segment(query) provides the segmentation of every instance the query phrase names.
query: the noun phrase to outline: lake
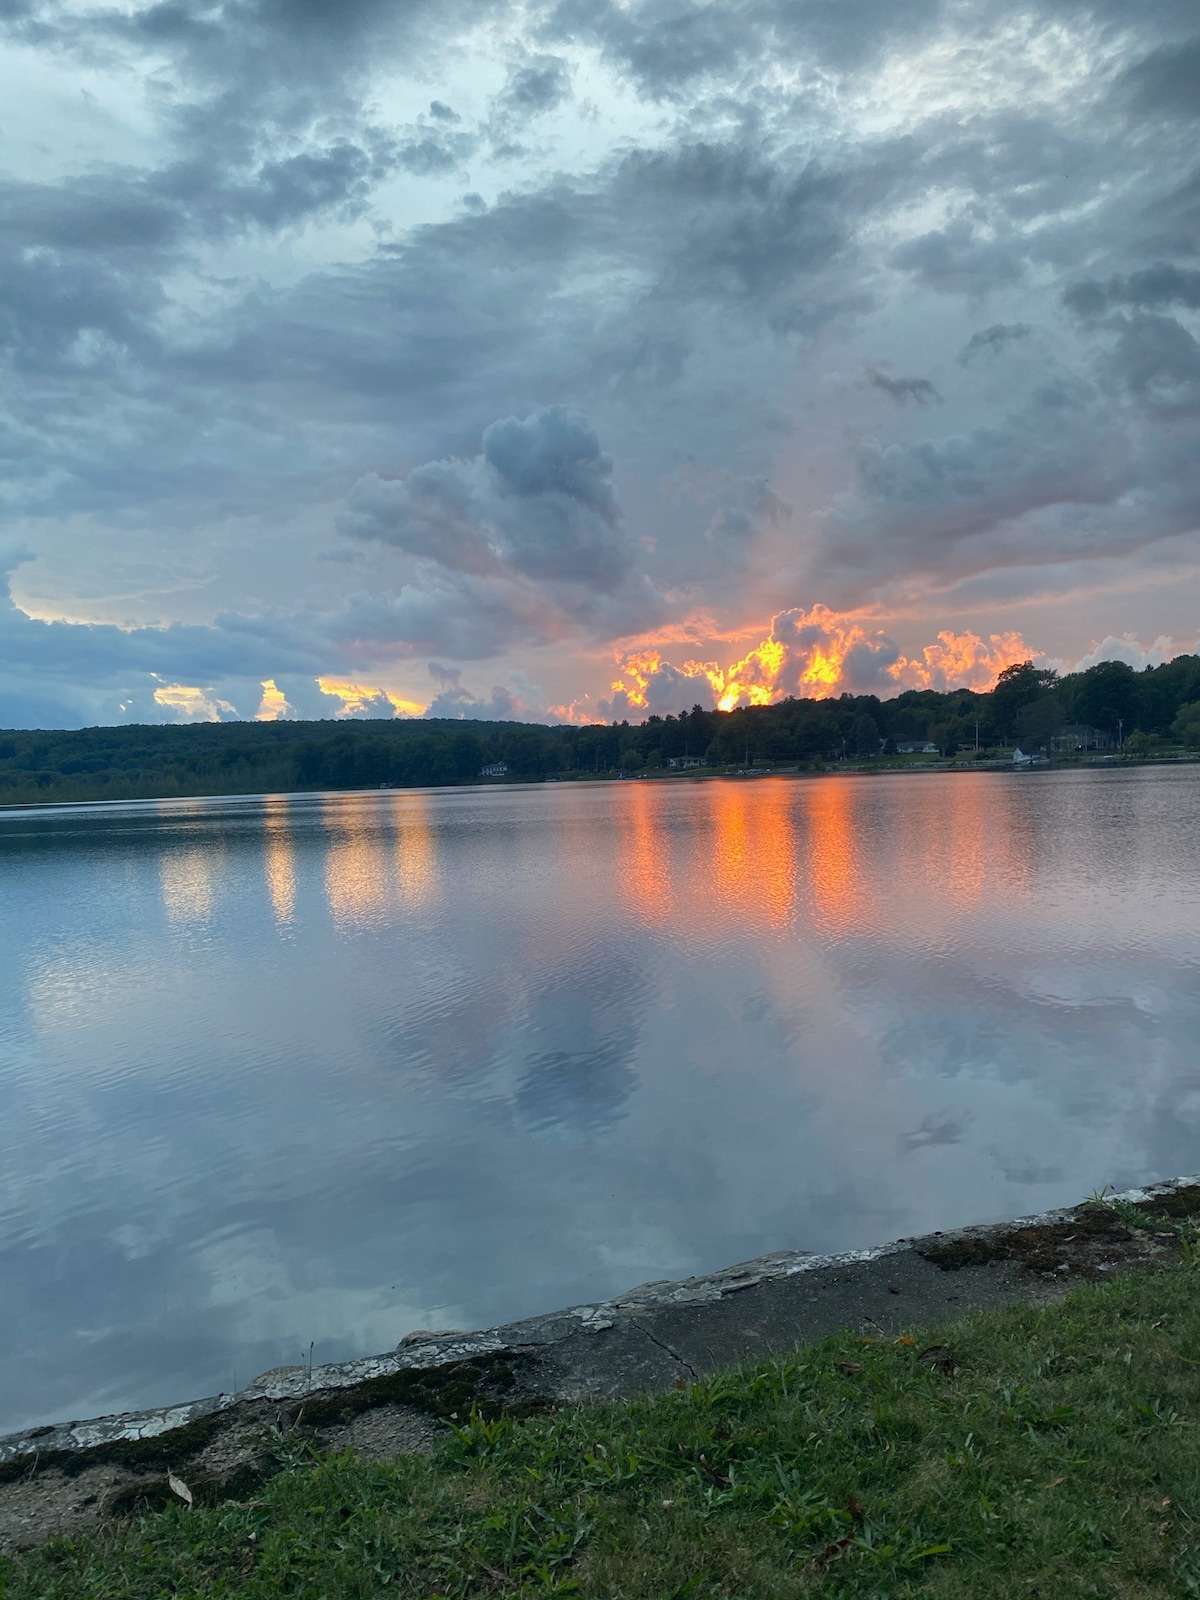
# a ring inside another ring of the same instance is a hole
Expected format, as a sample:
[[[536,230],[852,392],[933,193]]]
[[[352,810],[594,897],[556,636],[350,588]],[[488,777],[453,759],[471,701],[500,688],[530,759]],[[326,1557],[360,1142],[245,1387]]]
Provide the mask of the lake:
[[[1200,768],[569,784],[50,808],[0,814],[0,1430],[227,1391],[277,1364],[375,1353],[415,1328],[481,1327],[789,1247],[828,1251],[1077,1201],[1091,1191],[1200,1169]]]

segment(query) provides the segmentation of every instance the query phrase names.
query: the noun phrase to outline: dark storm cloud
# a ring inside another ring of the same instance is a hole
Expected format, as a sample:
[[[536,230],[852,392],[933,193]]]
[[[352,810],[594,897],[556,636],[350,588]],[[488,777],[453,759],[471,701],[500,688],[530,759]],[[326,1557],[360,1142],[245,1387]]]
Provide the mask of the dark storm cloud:
[[[983,235],[970,221],[963,219],[943,229],[923,235],[895,252],[894,263],[926,286],[942,293],[976,296],[1018,284],[1025,275],[1025,246],[1017,240],[999,242]]]
[[[547,30],[552,36],[593,42],[634,78],[643,92],[663,98],[686,94],[698,80],[716,77],[735,82],[747,65],[765,57],[794,57],[836,70],[849,70],[883,54],[899,36],[914,45],[942,14],[942,0],[896,0],[895,5],[872,0],[803,0],[795,5],[782,0],[734,0],[726,5],[690,5],[677,0],[654,0],[648,4],[625,6],[613,0],[559,0],[548,16]]]
[[[567,634],[573,625],[598,630],[602,636],[633,631],[660,616],[663,602],[636,566],[611,481],[612,463],[586,419],[565,407],[551,406],[523,418],[503,418],[484,429],[480,455],[426,463],[399,480],[370,475],[354,485],[338,525],[345,536],[392,546],[419,560],[416,577],[394,596],[358,600],[334,624],[338,638],[399,655],[438,653],[461,659],[482,659],[515,643],[540,644]]]
[[[963,435],[863,447],[858,462],[860,498],[854,514],[830,521],[830,546],[852,562],[866,559],[861,540],[879,535],[887,538],[891,549],[878,551],[880,568],[946,570],[964,559],[963,545],[1034,513],[1056,508],[1109,506],[1136,483],[1136,467],[1117,427],[1106,418],[1102,395],[1079,381],[1044,383],[1022,408]],[[1040,551],[1037,538],[1012,540],[1027,561],[1054,559],[1064,546],[1043,533]]]
[[[1142,312],[1120,321],[1118,337],[1109,366],[1136,399],[1158,410],[1174,414],[1200,412],[1200,347],[1192,334],[1173,318]]]
[[[1128,69],[1118,78],[1117,95],[1124,99],[1133,111],[1144,117],[1177,117],[1188,118],[1200,116],[1200,36],[1161,45]]]
[[[667,152],[638,152],[623,159],[601,185],[552,181],[535,192],[512,194],[484,210],[424,230],[351,272],[314,273],[297,289],[273,296],[257,295],[175,360],[204,384],[272,390],[286,407],[314,418],[352,418],[405,433],[409,461],[448,447],[461,452],[503,408],[530,410],[554,395],[620,394],[624,409],[646,405],[664,427],[659,396],[675,391],[681,403],[708,383],[730,383],[729,364],[708,380],[693,360],[697,335],[710,315],[739,319],[771,349],[782,331],[815,332],[842,314],[848,297],[840,256],[851,249],[855,222],[899,179],[892,151],[858,157],[841,170],[804,164],[796,172],[739,145],[705,143]],[[772,399],[759,376],[744,411],[748,422]],[[611,276],[613,292],[596,299],[595,279]],[[703,335],[707,344],[724,333],[719,322]],[[738,322],[724,322],[731,342]]]
[[[590,509],[611,528],[621,520],[611,481],[613,460],[602,451],[595,432],[580,414],[555,405],[522,420],[511,416],[493,423],[483,434],[483,458],[497,476],[502,494],[529,500],[548,495],[561,495]]]
[[[1070,286],[1063,292],[1063,303],[1078,316],[1089,319],[1100,316],[1113,307],[1128,306],[1159,309],[1177,304],[1192,309],[1200,309],[1200,270],[1179,267],[1173,263],[1157,262],[1152,266],[1124,275],[1114,275],[1104,282],[1086,278]]]
[[[510,417],[493,423],[484,431],[482,455],[470,461],[456,460],[427,463],[402,480],[363,479],[352,492],[341,530],[354,537],[381,540],[454,571],[474,574],[512,572],[531,579],[579,582],[608,592],[619,586],[633,564],[611,482],[612,460],[602,452],[596,434],[580,414],[555,405],[521,419]]]
[[[429,704],[424,713],[425,718],[450,718],[462,720],[517,720],[522,708],[509,690],[497,684],[487,698],[477,698],[465,689],[457,686],[440,691]]]
[[[904,405],[910,400],[922,406],[932,401],[940,401],[941,397],[933,383],[929,379],[918,377],[893,377],[875,368],[867,368],[867,379],[871,386],[880,389],[899,404]]]
[[[977,355],[983,352],[998,354],[1012,344],[1029,339],[1033,331],[1029,323],[1011,324],[994,324],[975,333],[964,347],[957,358],[960,364],[966,365]]]
[[[569,65],[562,57],[544,55],[510,68],[506,85],[497,102],[497,109],[501,114],[522,120],[548,112],[559,106],[571,94],[571,75]]]

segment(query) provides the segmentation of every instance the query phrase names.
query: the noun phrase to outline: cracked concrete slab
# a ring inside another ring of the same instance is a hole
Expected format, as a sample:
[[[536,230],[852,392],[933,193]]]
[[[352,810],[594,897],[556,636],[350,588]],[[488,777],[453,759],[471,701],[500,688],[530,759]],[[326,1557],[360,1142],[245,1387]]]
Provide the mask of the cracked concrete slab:
[[[763,1358],[844,1329],[886,1335],[1017,1302],[1057,1297],[1077,1281],[1150,1266],[1170,1256],[1178,1240],[1145,1227],[1130,1229],[1108,1206],[1088,1205],[834,1255],[779,1252],[699,1278],[643,1284],[610,1301],[580,1306],[484,1331],[409,1334],[394,1351],[346,1363],[275,1368],[239,1391],[166,1408],[52,1425],[0,1439],[0,1544],[24,1544],[165,1499],[167,1468],[185,1477],[199,1500],[237,1497],[275,1470],[281,1435],[298,1429],[322,1448],[352,1448],[376,1458],[431,1448],[448,1423],[466,1417],[472,1407],[518,1415],[564,1403],[624,1398],[670,1388],[735,1363]],[[1191,1176],[1114,1197],[1146,1211],[1200,1217],[1200,1179]]]

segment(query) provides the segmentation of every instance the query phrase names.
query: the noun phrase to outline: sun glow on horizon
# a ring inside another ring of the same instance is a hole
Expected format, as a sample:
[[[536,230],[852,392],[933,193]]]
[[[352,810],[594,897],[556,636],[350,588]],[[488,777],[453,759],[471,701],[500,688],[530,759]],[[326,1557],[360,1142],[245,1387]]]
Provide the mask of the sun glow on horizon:
[[[667,661],[658,648],[644,647],[615,656],[621,673],[611,684],[616,703],[631,710],[650,711],[665,694],[686,694],[688,681],[707,685],[718,710],[772,704],[787,697],[830,698],[845,692],[900,692],[911,689],[990,691],[1004,668],[1039,655],[1018,632],[993,633],[986,639],[972,632],[939,631],[936,640],[909,658],[884,632],[851,614],[839,614],[819,604],[777,613],[766,638],[737,661],[725,667],[712,660],[687,659],[680,668]]]
[[[401,717],[420,717],[426,710],[426,704],[405,698],[398,693],[378,685],[372,685],[352,680],[323,676],[316,680],[321,693],[338,698],[342,703],[338,717],[353,717],[366,711],[379,710],[387,703],[392,708],[391,715]]]

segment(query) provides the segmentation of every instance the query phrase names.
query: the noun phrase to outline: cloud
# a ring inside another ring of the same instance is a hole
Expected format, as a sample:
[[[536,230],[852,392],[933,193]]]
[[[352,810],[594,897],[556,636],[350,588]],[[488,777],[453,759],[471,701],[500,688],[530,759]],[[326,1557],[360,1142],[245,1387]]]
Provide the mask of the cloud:
[[[973,357],[985,351],[997,354],[1016,342],[1027,340],[1032,334],[1032,327],[1027,323],[1003,324],[997,323],[975,333],[963,348],[957,359],[961,365],[968,365]]]
[[[689,661],[677,669],[655,651],[636,651],[617,657],[621,676],[613,685],[613,698],[599,709],[617,717],[688,708],[694,702],[728,711],[742,706],[772,704],[788,697],[825,699],[844,693],[875,693],[885,698],[907,689],[991,689],[1004,668],[1035,655],[1019,633],[992,634],[987,641],[975,634],[945,631],[910,659],[885,631],[816,603],[811,608],[795,607],[776,614],[765,639],[745,656],[725,667],[716,662]]]
[[[0,440],[6,524],[34,550],[48,610],[121,618],[127,634],[29,631],[5,613],[7,671],[34,715],[94,716],[154,704],[150,673],[253,714],[271,677],[290,706],[311,705],[319,674],[375,685],[397,660],[494,661],[496,681],[516,683],[525,651],[553,648],[563,671],[550,696],[575,701],[588,652],[666,636],[697,610],[714,617],[713,638],[800,595],[821,594],[835,615],[880,615],[970,581],[1014,607],[1044,594],[1044,571],[1072,569],[1084,594],[1099,560],[1135,593],[1152,544],[1200,526],[1200,357],[1196,346],[1200,189],[1187,127],[1196,26],[1169,0],[1147,0],[1134,17],[1110,0],[1021,12],[924,0],[687,5],[681,0],[551,0],[535,9],[432,0],[244,0],[208,11],[156,4],[78,10],[39,0],[0,21],[32,67],[5,115],[10,169],[0,180]],[[702,496],[670,492],[671,476],[691,460],[721,486]],[[338,516],[360,560],[326,560]],[[862,412],[861,373],[897,404]],[[1142,619],[1106,616],[1083,623],[1083,637]],[[889,647],[876,641],[861,666],[878,677]]]
[[[887,6],[876,0],[847,0],[835,8],[816,0],[794,6],[770,0],[746,4],[695,6],[676,0],[649,0],[629,6],[617,0],[557,0],[547,27],[552,36],[596,44],[651,99],[682,101],[701,94],[715,82],[737,84],[748,70],[772,60],[790,59],[835,73],[864,67],[891,51],[899,39],[915,50],[941,17],[941,0],[899,0]]]
[[[1159,46],[1125,70],[1118,78],[1116,89],[1118,100],[1124,100],[1138,116],[1152,118],[1193,117],[1200,113],[1200,36],[1181,42],[1174,41]]]
[[[922,406],[932,401],[940,401],[941,397],[931,381],[921,377],[892,377],[876,368],[872,367],[867,369],[868,382],[888,395],[902,405],[911,400]]]
[[[680,669],[665,661],[657,651],[633,651],[617,657],[621,677],[613,683],[611,700],[600,700],[598,708],[601,714],[614,720],[640,720],[651,714],[664,715],[689,710],[696,704],[711,710],[715,703],[715,691],[705,666],[692,661]]]
[[[926,287],[945,294],[965,294],[975,297],[1018,284],[1024,276],[1023,245],[1018,239],[999,240],[985,235],[966,219],[961,219],[942,229],[929,232],[900,247],[894,254],[894,264],[909,273]]]
[[[461,677],[461,669],[448,668],[431,660],[428,664],[428,670],[431,677],[444,689],[450,688],[455,689],[459,688]]]
[[[317,718],[360,713],[353,696],[340,695],[322,675],[341,653],[325,619],[311,615],[219,615],[211,624],[132,628],[41,620],[28,616],[11,600],[10,577],[24,557],[11,554],[0,562],[5,581],[0,611],[0,726],[70,726],[98,722],[214,721],[263,715]],[[379,695],[378,714],[395,715],[398,706],[383,691],[369,690],[364,701]]]
[[[471,720],[530,720],[527,709],[518,698],[503,686],[495,685],[486,699],[477,698],[467,690],[459,687],[444,690],[431,701],[425,712],[426,718],[447,718]]]
[[[823,553],[815,570],[821,580],[864,599],[885,573],[949,577],[1019,566],[1034,566],[1147,542],[1162,534],[1141,504],[1137,520],[1110,510],[1135,489],[1139,475],[1129,443],[1102,390],[1080,379],[1056,376],[1041,381],[1018,408],[964,433],[888,442],[866,438],[859,447],[856,488],[839,497],[823,518]],[[1092,519],[1092,508],[1107,508],[1105,520]]]
[[[540,644],[583,631],[602,638],[634,632],[663,615],[663,601],[637,565],[612,482],[613,463],[585,418],[569,408],[550,405],[521,418],[503,418],[484,429],[481,455],[426,463],[401,479],[385,480],[372,473],[353,486],[338,527],[345,536],[391,546],[418,560],[415,578],[392,594],[358,598],[334,623],[339,638],[409,654],[438,653],[460,660],[485,658],[518,643]]]
[[[584,417],[561,406],[550,406],[521,419],[510,417],[493,423],[484,431],[481,457],[433,462],[414,470],[405,480],[385,481],[371,474],[353,488],[340,530],[354,538],[382,540],[458,573],[513,573],[533,579],[586,583],[607,592],[617,588],[632,568],[632,554],[621,528],[621,516],[611,482],[612,464]]]
[[[1120,321],[1117,341],[1108,366],[1133,396],[1143,403],[1169,413],[1200,411],[1200,346],[1193,335],[1174,318],[1140,313]]]
[[[164,684],[153,691],[154,703],[171,714],[172,719],[182,722],[213,722],[238,719],[237,708],[230,702],[206,693],[198,687],[179,684]]]
[[[1103,283],[1089,277],[1071,285],[1062,293],[1063,304],[1081,317],[1097,317],[1114,306],[1132,306],[1141,309],[1164,309],[1176,304],[1192,309],[1200,309],[1200,270],[1180,268],[1172,263],[1161,261],[1123,276],[1116,273]]]
[[[571,95],[571,65],[564,57],[541,54],[509,68],[505,87],[496,102],[496,109],[506,121],[520,124],[532,117],[543,115],[557,108]]]
[[[1119,637],[1109,635],[1075,663],[1069,670],[1083,672],[1103,661],[1121,661],[1138,670],[1161,665],[1184,651],[1175,647],[1170,637],[1161,635],[1150,645],[1144,647],[1133,633],[1127,633]]]

